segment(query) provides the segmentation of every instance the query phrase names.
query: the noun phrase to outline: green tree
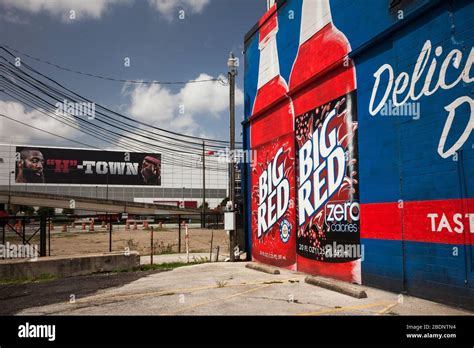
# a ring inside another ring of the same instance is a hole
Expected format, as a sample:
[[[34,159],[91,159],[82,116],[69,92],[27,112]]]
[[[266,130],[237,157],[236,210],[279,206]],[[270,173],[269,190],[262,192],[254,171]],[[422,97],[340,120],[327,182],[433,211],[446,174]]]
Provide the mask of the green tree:
[[[25,216],[30,216],[34,215],[35,211],[33,207],[29,206],[20,206],[19,209],[19,211],[23,212]]]
[[[62,209],[62,214],[65,215],[74,215],[75,211],[73,210],[75,209],[66,208]]]
[[[207,201],[205,203],[205,209],[209,209],[209,205]],[[199,207],[201,210],[203,208],[203,204],[202,203]]]
[[[39,207],[37,211],[37,214],[40,216],[54,216],[55,214],[55,210],[54,208],[46,207]]]
[[[228,201],[229,203],[229,198],[227,197],[225,198],[224,198],[221,202],[216,208],[216,210],[221,211],[221,212],[226,210],[226,206]]]
[[[219,205],[221,207],[225,208],[229,199],[228,197],[227,197],[223,199]]]

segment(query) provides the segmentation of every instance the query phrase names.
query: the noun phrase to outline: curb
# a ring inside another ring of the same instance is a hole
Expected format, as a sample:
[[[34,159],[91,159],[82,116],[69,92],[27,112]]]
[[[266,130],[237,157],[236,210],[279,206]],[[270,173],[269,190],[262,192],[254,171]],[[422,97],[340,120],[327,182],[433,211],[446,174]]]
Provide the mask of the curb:
[[[251,269],[267,273],[272,274],[280,274],[280,272],[277,268],[264,265],[255,263],[247,263],[245,267]]]
[[[339,281],[331,279],[320,277],[308,276],[304,279],[306,283],[324,288],[330,290],[344,294],[349,296],[354,297],[359,299],[368,297],[365,291],[360,289],[356,286]]]

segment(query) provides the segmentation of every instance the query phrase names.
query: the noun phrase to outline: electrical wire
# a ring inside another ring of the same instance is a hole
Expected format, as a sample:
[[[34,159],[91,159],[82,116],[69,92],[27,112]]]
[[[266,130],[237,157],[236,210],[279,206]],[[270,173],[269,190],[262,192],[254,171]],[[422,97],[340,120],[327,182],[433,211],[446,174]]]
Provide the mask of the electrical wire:
[[[90,145],[71,139],[50,132],[45,130],[26,123],[20,121],[3,114],[0,113],[0,117],[3,117],[8,119],[12,121],[23,125],[28,127],[45,133],[62,139],[88,147],[98,149],[97,147]]]
[[[175,136],[199,140],[200,142],[205,141],[212,143],[228,144],[230,142],[221,140],[199,137],[188,135],[184,135],[178,132],[175,132],[158,127],[152,125],[126,116],[99,105],[101,107],[105,110],[114,114],[117,116],[147,127],[160,131],[171,134]],[[91,101],[83,97],[65,87],[56,81],[39,72],[25,63],[22,63],[22,66],[24,66],[29,70],[37,74],[59,86],[67,91],[72,93],[78,97],[80,97],[89,102]],[[0,48],[12,57],[15,58],[17,57],[8,50],[9,49],[16,51],[16,50],[8,46],[2,45]],[[235,143],[241,145],[241,142],[237,142]]]
[[[166,81],[144,80],[132,80],[122,79],[110,77],[89,73],[84,72],[61,66],[61,65],[54,63],[38,58],[7,45],[3,44],[0,47],[5,47],[11,50],[29,58],[36,61],[52,66],[61,70],[77,74],[91,77],[105,80],[118,82],[125,83],[140,84],[159,85],[180,85],[192,83],[219,82],[225,86],[227,82],[222,79],[218,78],[206,79],[199,80],[177,81]]]

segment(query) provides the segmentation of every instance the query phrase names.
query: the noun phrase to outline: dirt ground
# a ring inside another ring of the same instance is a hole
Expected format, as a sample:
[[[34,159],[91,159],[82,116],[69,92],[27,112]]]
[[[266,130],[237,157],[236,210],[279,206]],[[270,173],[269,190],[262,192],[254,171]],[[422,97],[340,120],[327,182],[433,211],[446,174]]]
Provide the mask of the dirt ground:
[[[95,227],[95,232],[82,231],[80,227],[74,229],[68,228],[68,232],[60,232],[62,227],[55,227],[55,230],[51,232],[51,256],[63,256],[81,254],[101,253],[109,251],[109,234],[107,230],[99,225]],[[151,250],[151,232],[148,230],[143,230],[141,226],[136,230],[125,230],[124,226],[113,226],[112,241],[112,251],[123,251],[127,247],[131,250],[136,250],[142,255],[149,255]],[[213,248],[219,247],[221,253],[228,253],[229,243],[228,237],[225,230],[195,229],[192,228],[188,230],[189,236],[189,252],[209,252],[211,245],[211,238],[213,233]],[[154,230],[154,254],[178,253],[178,229],[173,229],[159,228],[155,225]],[[21,237],[9,235],[5,240],[11,243],[21,243]],[[182,228],[181,237],[181,252],[186,252],[185,241],[185,232]],[[30,242],[35,244],[39,242],[36,236]]]

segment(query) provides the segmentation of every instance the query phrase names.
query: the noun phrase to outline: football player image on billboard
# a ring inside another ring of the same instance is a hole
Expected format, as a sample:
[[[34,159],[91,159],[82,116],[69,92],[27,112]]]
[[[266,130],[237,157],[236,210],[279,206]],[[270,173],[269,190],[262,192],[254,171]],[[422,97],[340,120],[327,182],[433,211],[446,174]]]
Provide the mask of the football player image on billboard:
[[[153,156],[150,155],[145,157],[142,163],[141,175],[143,179],[144,184],[149,185],[161,185],[161,160]]]
[[[19,160],[17,163],[17,173],[15,181],[17,183],[44,183],[45,179],[43,170],[44,166],[44,159],[43,154],[39,150],[33,149],[23,149],[19,154]]]
[[[64,148],[16,147],[16,178],[15,183],[54,184],[115,185],[138,186],[161,186],[161,154],[112,151],[104,151]]]

